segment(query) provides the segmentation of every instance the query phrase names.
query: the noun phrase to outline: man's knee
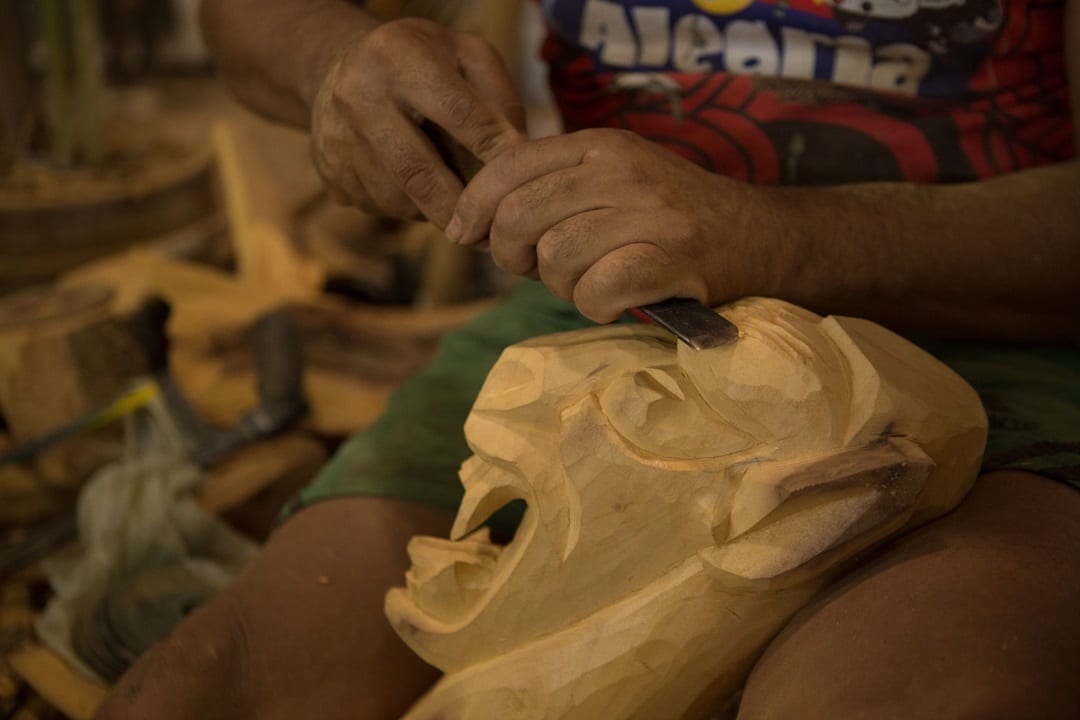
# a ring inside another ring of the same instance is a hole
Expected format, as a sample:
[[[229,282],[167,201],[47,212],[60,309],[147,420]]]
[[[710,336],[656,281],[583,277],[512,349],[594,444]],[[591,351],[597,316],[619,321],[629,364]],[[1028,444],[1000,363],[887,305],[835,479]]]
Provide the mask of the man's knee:
[[[1017,677],[1001,678],[992,663],[975,663],[948,673],[937,672],[932,661],[914,678],[908,669],[886,666],[862,667],[854,677],[843,662],[833,666],[826,660],[805,669],[797,676],[771,669],[754,674],[743,695],[737,720],[1069,720],[1080,717],[1080,703],[1075,685],[1055,671],[1043,676],[1026,673]],[[934,655],[934,648],[927,647],[927,655]]]
[[[1045,480],[1022,474],[1000,474],[980,480],[969,499],[955,512],[896,541],[875,558],[822,593],[789,624],[770,646],[747,680],[739,720],[782,718],[845,720],[936,719],[1050,719],[1080,717],[1080,695],[1074,680],[1080,672],[1080,619],[1074,611],[1074,598],[1080,595],[1080,566],[1073,560],[1080,551],[1080,496]]]

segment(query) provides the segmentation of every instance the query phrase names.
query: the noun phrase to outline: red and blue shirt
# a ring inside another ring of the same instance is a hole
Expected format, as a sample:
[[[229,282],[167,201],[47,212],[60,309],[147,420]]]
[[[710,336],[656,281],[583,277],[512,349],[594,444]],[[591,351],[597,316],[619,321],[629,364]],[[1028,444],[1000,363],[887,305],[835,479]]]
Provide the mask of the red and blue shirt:
[[[544,48],[552,89],[568,130],[596,127],[630,128],[712,170],[756,183],[821,184],[874,180],[954,182],[983,178],[1071,158],[1075,151],[1065,68],[1063,0],[588,0],[540,0],[551,30]]]

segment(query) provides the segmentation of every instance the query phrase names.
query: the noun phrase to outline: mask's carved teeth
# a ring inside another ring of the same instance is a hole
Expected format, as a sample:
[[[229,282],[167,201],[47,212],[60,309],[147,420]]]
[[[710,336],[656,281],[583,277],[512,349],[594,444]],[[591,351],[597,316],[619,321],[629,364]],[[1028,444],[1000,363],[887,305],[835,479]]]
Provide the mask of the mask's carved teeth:
[[[468,539],[453,541],[421,536],[415,537],[409,542],[407,550],[412,566],[406,575],[406,583],[409,594],[417,606],[433,617],[448,622],[453,621],[472,608],[489,586],[503,549],[491,543],[488,530],[484,528]]]
[[[492,485],[481,480],[470,484],[462,501],[450,535],[451,540],[460,540],[474,531],[500,509],[515,500],[523,499],[519,490],[508,484]]]

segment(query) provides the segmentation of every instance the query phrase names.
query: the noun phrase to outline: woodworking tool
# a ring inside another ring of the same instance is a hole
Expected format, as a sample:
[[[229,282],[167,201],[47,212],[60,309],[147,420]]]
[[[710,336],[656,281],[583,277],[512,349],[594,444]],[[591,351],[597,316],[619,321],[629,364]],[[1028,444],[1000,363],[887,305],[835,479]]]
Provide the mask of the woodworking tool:
[[[687,298],[672,298],[661,302],[629,309],[630,314],[644,322],[651,322],[667,330],[691,347],[698,351],[721,346],[738,339],[738,328],[728,320],[700,301]]]
[[[700,301],[688,298],[672,298],[660,302],[629,309],[629,313],[639,320],[660,326],[695,350],[702,350],[717,347],[738,339],[738,330],[735,325]],[[482,168],[483,163],[457,141],[445,129],[425,119],[422,128],[446,164],[464,183],[468,183]]]
[[[230,428],[208,427],[195,412],[174,381],[168,367],[168,337],[165,329],[170,311],[169,305],[159,298],[151,298],[142,306],[133,326],[149,356],[154,380],[170,412],[191,443],[190,457],[195,464],[205,469],[240,446],[271,436],[288,426],[305,414],[308,408],[303,393],[303,361],[300,338],[293,322],[283,309],[261,316],[254,327],[254,338],[258,395],[259,403]]]
[[[170,310],[167,304],[159,298],[149,298],[128,322],[147,354],[152,374],[136,381],[106,405],[82,416],[61,428],[0,453],[0,466],[28,460],[42,451],[76,435],[96,430],[123,419],[146,406],[160,396],[191,443],[191,459],[202,468],[207,468],[238,447],[274,434],[287,427],[307,412],[302,386],[303,364],[300,339],[293,323],[285,311],[272,312],[258,319],[254,331],[259,404],[244,415],[236,425],[225,429],[208,427],[196,414],[168,371],[165,326]]]
[[[158,395],[158,388],[152,380],[143,379],[137,381],[104,406],[81,416],[70,423],[44,435],[0,453],[0,466],[25,461],[35,456],[40,452],[76,435],[100,429],[120,420],[143,408]]]

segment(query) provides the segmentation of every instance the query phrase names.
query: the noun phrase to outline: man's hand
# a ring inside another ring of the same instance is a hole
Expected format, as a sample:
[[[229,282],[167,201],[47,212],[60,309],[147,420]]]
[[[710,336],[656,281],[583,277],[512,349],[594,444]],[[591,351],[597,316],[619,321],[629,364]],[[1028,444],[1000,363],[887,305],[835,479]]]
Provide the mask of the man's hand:
[[[340,200],[405,219],[422,215],[444,228],[463,186],[419,128],[425,118],[442,127],[481,160],[487,161],[524,139],[524,111],[506,68],[494,48],[479,37],[454,32],[431,21],[404,18],[381,25],[347,45],[323,80],[313,108],[311,128],[316,165]]]
[[[715,304],[747,295],[770,293],[780,272],[780,252],[761,235],[752,243],[747,225],[755,210],[757,189],[707,171],[656,144],[624,131],[599,128],[518,145],[490,162],[467,187],[459,200],[448,235],[459,243],[474,244],[489,236],[492,258],[504,271],[540,278],[553,293],[576,304],[584,315],[599,322],[611,321],[628,308],[676,297],[689,297]]]

